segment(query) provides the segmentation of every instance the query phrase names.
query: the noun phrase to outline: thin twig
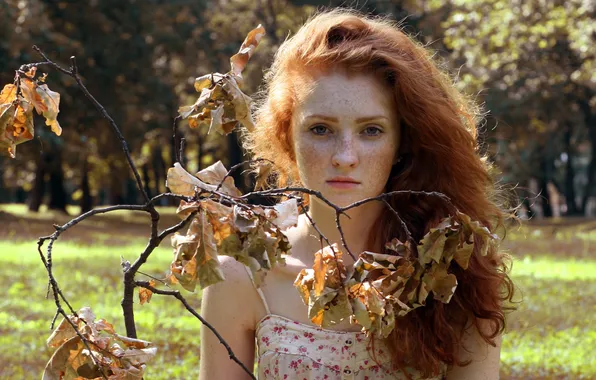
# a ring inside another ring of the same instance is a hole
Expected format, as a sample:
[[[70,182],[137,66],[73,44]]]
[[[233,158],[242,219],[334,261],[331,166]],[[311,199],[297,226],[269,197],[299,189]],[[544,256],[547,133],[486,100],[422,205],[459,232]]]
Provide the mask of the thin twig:
[[[83,83],[79,75],[75,57],[71,57],[71,70],[68,70],[61,67],[48,58],[37,46],[33,46],[33,49],[37,51],[48,63],[60,71],[74,78],[77,83],[84,94],[94,105],[103,117],[107,119],[113,130],[119,140],[130,168],[133,172],[138,188],[146,203],[149,201],[149,197],[145,190],[139,173],[133,161],[128,148],[128,145],[116,123],[101,104],[96,100]]]
[[[406,235],[406,241],[411,241],[416,246],[416,242],[414,242],[411,233],[408,228],[406,224],[403,220],[399,214],[386,199],[383,199],[383,201],[388,208],[392,211],[394,215],[398,220],[403,230]]]

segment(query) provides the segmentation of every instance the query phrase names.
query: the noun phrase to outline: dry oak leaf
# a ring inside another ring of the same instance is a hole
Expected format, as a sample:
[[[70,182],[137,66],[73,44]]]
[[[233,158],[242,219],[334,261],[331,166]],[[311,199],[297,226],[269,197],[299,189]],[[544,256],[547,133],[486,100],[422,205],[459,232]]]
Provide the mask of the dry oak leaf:
[[[89,344],[91,351],[86,347],[81,338],[64,318],[48,340],[48,345],[53,348],[57,348],[48,363],[42,376],[42,380],[89,379],[107,378],[111,380],[130,379],[141,379],[147,362],[155,356],[157,349],[149,342],[124,337],[116,334],[112,325],[102,319],[95,321],[95,316],[89,307],[78,310],[78,316],[69,316],[70,320],[74,323],[80,333]]]
[[[472,221],[470,216],[460,212],[457,212],[456,215],[460,220],[464,230],[465,241],[474,242],[469,240],[472,234],[479,239],[481,243],[478,251],[480,255],[485,256],[488,252],[489,246],[492,244],[497,244],[499,237],[495,234],[491,233],[488,228],[484,226],[478,221]]]
[[[433,264],[430,271],[425,273],[422,279],[422,284],[427,291],[432,291],[435,299],[444,303],[449,303],[455,292],[458,283],[455,275],[447,272],[449,264],[447,263],[441,263],[439,264]]]
[[[248,61],[254,52],[264,34],[265,34],[265,29],[260,23],[256,28],[250,31],[243,42],[240,48],[238,53],[234,55],[230,58],[231,67],[231,71],[236,77],[242,78],[242,73]]]
[[[200,171],[194,176],[185,170],[179,163],[175,163],[173,168],[168,169],[166,185],[173,193],[189,196],[195,196],[197,189],[214,192],[227,173],[226,167],[219,161],[214,164]],[[240,196],[241,192],[236,187],[232,177],[227,177],[218,191],[233,196]]]
[[[41,85],[37,86],[36,91],[41,98],[44,104],[48,108],[41,113],[46,118],[46,125],[51,127],[52,132],[59,136],[61,135],[62,129],[59,124],[57,120],[57,114],[59,113],[60,95],[59,93],[50,90],[46,84]]]
[[[342,253],[336,243],[331,246],[327,246],[315,253],[315,257],[314,264],[312,269],[302,269],[295,281],[294,285],[298,290],[304,302],[308,307],[308,315],[312,322],[320,326],[325,327],[331,326],[341,322],[352,315],[353,310],[348,298],[348,293],[344,283],[346,279],[346,269],[343,263]]]
[[[38,93],[36,89],[38,84],[33,80],[29,78],[25,77],[20,79],[20,86],[23,97],[30,103],[35,107],[35,108],[39,115],[48,110],[47,105],[43,101],[41,97]]]
[[[218,254],[212,229],[208,222],[205,211],[201,210],[197,216],[192,220],[185,237],[177,232],[171,239],[174,250],[174,258],[171,264],[171,277],[173,276],[180,285],[187,290],[194,291],[198,280],[201,288],[205,288],[215,283],[226,280],[219,266]]]
[[[204,125],[209,127],[208,133],[214,130],[222,134],[230,134],[238,122],[250,131],[254,130],[254,122],[250,110],[251,99],[239,89],[242,81],[242,72],[247,63],[265,32],[264,28],[260,25],[248,34],[238,53],[230,58],[231,70],[227,74],[213,73],[196,78],[195,83],[195,90],[201,94],[192,106],[183,106],[179,108],[179,116],[188,120],[190,128],[197,128]]]

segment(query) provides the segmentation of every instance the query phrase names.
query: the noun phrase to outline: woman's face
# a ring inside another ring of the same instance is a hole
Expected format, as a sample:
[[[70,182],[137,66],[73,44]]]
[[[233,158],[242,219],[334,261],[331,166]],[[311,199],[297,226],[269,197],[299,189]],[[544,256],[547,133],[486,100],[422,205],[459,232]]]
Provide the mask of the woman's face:
[[[292,135],[297,165],[301,181],[305,187],[319,191],[329,200],[339,206],[345,206],[362,199],[379,195],[384,191],[391,169],[397,158],[400,136],[398,115],[390,89],[371,74],[350,74],[340,72],[321,74],[311,79],[301,78],[296,79],[309,81],[308,89],[299,94],[292,118]]]

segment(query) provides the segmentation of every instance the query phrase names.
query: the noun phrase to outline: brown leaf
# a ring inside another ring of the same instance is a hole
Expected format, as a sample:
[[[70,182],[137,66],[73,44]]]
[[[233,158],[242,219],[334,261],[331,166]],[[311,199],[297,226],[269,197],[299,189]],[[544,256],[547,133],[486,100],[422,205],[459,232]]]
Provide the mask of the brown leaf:
[[[156,349],[150,342],[124,337],[115,333],[113,326],[102,318],[95,323],[96,318],[90,308],[86,307],[78,311],[78,317],[69,316],[70,320],[76,325],[80,333],[88,343],[92,351],[88,350],[79,336],[75,335],[67,339],[68,334],[74,333],[74,329],[69,330],[63,326],[69,322],[63,320],[48,340],[48,344],[52,347],[58,347],[46,366],[42,379],[48,380],[81,379],[98,379],[103,378],[102,374],[107,374],[109,379],[141,379],[147,361],[155,355]],[[97,364],[92,360],[91,353],[96,358]],[[137,377],[129,377],[133,374],[137,374]]]
[[[222,74],[218,73],[213,73],[211,74],[207,74],[202,76],[195,79],[194,86],[196,91],[201,93],[203,89],[212,87],[215,83],[219,81],[224,77]]]
[[[149,303],[153,293],[152,291],[148,289],[143,287],[139,287],[139,301],[142,306],[145,302]],[[149,283],[150,286],[155,287],[155,281],[151,280]]]
[[[443,254],[444,245],[447,238],[444,229],[433,228],[424,236],[418,248],[419,258],[421,264],[423,265],[433,262],[431,261],[439,262]]]
[[[44,84],[36,87],[36,91],[39,95],[44,105],[46,106],[47,110],[41,112],[46,119],[46,125],[51,127],[52,132],[59,136],[61,135],[62,129],[56,119],[59,112],[60,94],[56,92],[51,91],[46,84]]]
[[[38,114],[48,111],[48,107],[43,103],[41,96],[37,92],[37,83],[29,78],[21,78],[20,83],[21,91],[25,99],[34,106]]]
[[[45,343],[50,347],[55,348],[61,345],[65,342],[77,334],[75,331],[67,320],[63,318],[57,328],[55,329]]]
[[[352,308],[348,298],[348,294],[343,282],[346,278],[346,270],[342,260],[342,253],[336,243],[331,246],[327,246],[315,253],[315,263],[312,269],[303,269],[295,280],[294,285],[298,290],[308,308],[309,317],[313,323],[325,327],[336,324],[349,317],[352,313]]]
[[[242,194],[238,188],[235,185],[233,177],[230,176],[226,177],[228,171],[225,167],[220,161],[217,162],[202,170],[196,173],[196,177],[207,184],[214,185],[213,187],[214,191],[224,178],[226,178],[219,190],[221,192],[233,196],[241,196]]]
[[[73,361],[71,355],[79,355],[84,347],[79,336],[74,336],[59,346],[50,359],[47,364],[42,375],[42,380],[56,380],[75,379],[78,375],[76,371],[69,363]]]
[[[327,273],[327,263],[323,261],[322,255],[319,251],[315,255],[313,267],[314,277],[314,281],[312,290],[313,290],[315,296],[318,297],[321,295],[325,287],[325,281]]]
[[[6,104],[11,103],[15,101],[17,97],[17,87],[13,84],[6,84],[0,93],[0,104]]]
[[[0,149],[9,153],[13,159],[15,156],[15,149],[14,128],[13,126],[16,113],[16,106],[10,102],[6,104],[0,104]]]
[[[25,75],[32,79],[34,78],[36,74],[37,68],[36,66],[32,66],[25,74]]]
[[[236,76],[242,78],[242,73],[248,61],[254,52],[260,40],[265,33],[265,29],[260,23],[257,27],[250,31],[241,46],[238,53],[231,57],[230,61],[231,65],[231,72]]]
[[[251,98],[242,92],[238,86],[237,82],[232,78],[223,81],[222,87],[231,99],[231,105],[233,106],[235,114],[235,119],[243,125],[249,132],[255,130],[254,122],[250,110]]]
[[[214,191],[217,186],[206,184],[186,171],[179,163],[175,163],[173,168],[169,168],[167,175],[166,186],[174,193],[187,196],[194,196],[197,188],[200,189],[210,191]]]
[[[273,165],[268,161],[259,161],[256,165],[256,171],[255,169],[256,174],[255,185],[254,190],[256,191],[264,189],[267,187],[267,181],[273,169]]]
[[[433,263],[431,270],[424,275],[422,280],[428,290],[433,292],[435,299],[447,304],[451,299],[457,286],[457,280],[456,276],[447,272],[448,264],[443,263],[439,264]]]
[[[466,269],[468,268],[470,258],[472,254],[474,249],[474,245],[465,242],[461,248],[457,248],[453,257],[453,258],[458,264],[461,268]]]

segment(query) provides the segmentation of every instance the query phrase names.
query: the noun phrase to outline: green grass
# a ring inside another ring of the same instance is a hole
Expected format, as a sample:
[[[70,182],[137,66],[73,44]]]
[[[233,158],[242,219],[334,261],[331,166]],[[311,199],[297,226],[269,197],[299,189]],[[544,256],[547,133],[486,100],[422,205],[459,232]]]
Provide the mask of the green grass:
[[[32,379],[40,377],[45,365],[52,353],[44,344],[50,333],[49,327],[55,308],[53,299],[46,299],[47,276],[36,249],[36,243],[13,243],[0,241],[0,281],[8,295],[0,303],[0,379]],[[131,261],[143,250],[144,244],[118,247],[91,247],[57,242],[53,251],[55,276],[74,309],[90,305],[98,318],[104,318],[114,324],[117,331],[125,333],[120,303],[122,293],[120,255]],[[154,342],[159,347],[158,354],[148,367],[146,379],[182,379],[198,377],[199,350],[199,321],[189,314],[177,300],[154,295],[149,304],[135,306],[135,314],[139,338]],[[172,254],[165,241],[163,247],[156,250],[142,270],[146,273],[161,276],[169,266]],[[200,293],[185,292],[185,296],[194,307],[200,307]]]
[[[564,223],[544,226],[524,227],[509,234],[505,246],[514,257],[512,277],[523,300],[518,309],[509,316],[507,332],[503,339],[502,351],[501,378],[518,379],[535,378],[554,379],[564,378],[581,379],[596,378],[596,360],[593,352],[596,344],[596,235],[593,222],[569,226]],[[38,379],[52,352],[45,345],[55,307],[52,299],[46,299],[47,277],[31,235],[38,234],[39,226],[69,219],[55,214],[30,214],[13,205],[13,209],[1,208],[24,219],[11,220],[10,235],[0,235],[0,281],[7,295],[0,300],[0,379]],[[96,315],[113,323],[118,331],[124,332],[120,303],[122,291],[120,257],[133,261],[144,248],[143,227],[147,220],[145,214],[125,212],[116,217],[101,218],[74,228],[56,243],[53,251],[55,274],[66,296],[76,309],[90,305]],[[185,379],[198,377],[200,340],[199,333],[200,323],[174,299],[154,295],[150,304],[134,305],[139,338],[154,342],[158,347],[158,354],[148,366],[145,379]],[[172,255],[167,239],[152,255],[142,271],[160,277],[167,271]],[[200,308],[200,293],[184,293],[195,308]],[[120,235],[120,240],[114,241],[114,234]],[[41,224],[32,227],[37,220]]]
[[[575,379],[596,377],[596,362],[593,349],[596,345],[596,324],[594,316],[596,312],[596,261],[568,259],[556,259],[551,257],[527,258],[515,261],[512,272],[514,281],[524,302],[518,305],[519,309],[510,315],[508,332],[504,336],[501,355],[502,365],[502,374],[518,378],[564,378],[568,376]]]

